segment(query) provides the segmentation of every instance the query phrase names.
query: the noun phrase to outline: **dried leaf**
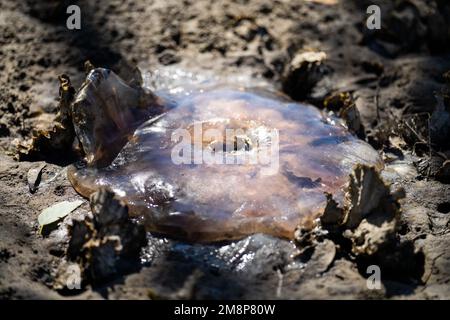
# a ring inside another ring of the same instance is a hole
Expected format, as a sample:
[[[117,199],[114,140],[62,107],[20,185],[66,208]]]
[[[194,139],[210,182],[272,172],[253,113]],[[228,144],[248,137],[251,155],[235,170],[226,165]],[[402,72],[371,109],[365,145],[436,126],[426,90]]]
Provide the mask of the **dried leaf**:
[[[46,163],[44,162],[39,162],[37,166],[30,168],[27,174],[27,180],[30,192],[33,193],[36,191],[39,185],[42,173],[42,171],[46,165]]]
[[[84,202],[81,200],[77,200],[72,202],[66,201],[60,202],[53,205],[43,210],[38,217],[38,221],[42,231],[43,227],[52,223],[53,223],[66,216],[81,205]]]

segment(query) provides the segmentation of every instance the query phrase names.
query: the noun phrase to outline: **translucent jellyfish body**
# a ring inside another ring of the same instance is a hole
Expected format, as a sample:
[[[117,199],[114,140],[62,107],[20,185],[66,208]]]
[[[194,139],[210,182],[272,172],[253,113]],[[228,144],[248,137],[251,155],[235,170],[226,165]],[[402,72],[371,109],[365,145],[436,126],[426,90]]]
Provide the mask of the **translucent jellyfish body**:
[[[338,119],[325,116],[315,107],[294,102],[266,86],[250,86],[247,81],[204,81],[191,75],[172,73],[163,77],[165,82],[173,80],[174,86],[155,84],[152,91],[123,81],[113,73],[104,69],[93,69],[79,93],[73,107],[75,128],[87,156],[87,166],[72,166],[69,170],[69,179],[77,191],[86,197],[102,186],[109,188],[130,207],[130,212],[141,220],[150,231],[191,241],[207,242],[241,238],[249,234],[262,233],[292,239],[295,229],[305,217],[316,218],[322,213],[326,202],[325,192],[332,193],[335,200],[342,201],[342,190],[354,166],[359,163],[382,167],[378,153],[370,146],[352,135]],[[160,81],[163,76],[157,75],[156,80]]]

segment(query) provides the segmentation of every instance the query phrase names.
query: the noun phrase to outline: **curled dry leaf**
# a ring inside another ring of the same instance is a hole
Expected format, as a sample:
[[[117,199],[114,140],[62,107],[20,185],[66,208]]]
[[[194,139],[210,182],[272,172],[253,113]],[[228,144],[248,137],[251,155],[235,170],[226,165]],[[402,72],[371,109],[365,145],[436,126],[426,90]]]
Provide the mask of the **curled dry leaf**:
[[[40,183],[42,172],[46,165],[46,163],[42,162],[41,162],[36,165],[29,169],[29,170],[27,174],[27,180],[30,192],[32,193],[36,192],[37,189]]]
[[[359,138],[364,138],[364,128],[361,121],[361,117],[359,111],[353,98],[351,94],[347,92],[341,92],[332,94],[325,98],[324,105],[326,109],[335,113],[344,120],[347,127],[352,133],[356,134]]]
[[[48,130],[39,130],[33,134],[32,138],[25,141],[17,141],[15,157],[20,161],[51,160],[57,160],[69,157],[74,153],[73,146],[75,137],[70,110],[70,105],[73,99],[76,90],[73,88],[67,75],[61,75],[59,78],[60,83],[59,98],[59,111],[54,126]]]
[[[325,64],[327,56],[325,52],[319,51],[304,51],[296,54],[292,60],[283,78],[283,91],[296,100],[302,100],[308,97],[312,93],[314,88],[316,85],[328,71],[328,68]]]
[[[395,192],[391,193],[389,186],[384,183],[377,170],[368,166],[357,165],[350,177],[342,208],[334,201],[331,195],[327,195],[327,204],[324,213],[320,219],[323,227],[331,231],[340,231],[347,238],[351,240],[353,245],[352,250],[355,255],[362,254],[372,255],[389,242],[394,236],[397,229],[400,212],[400,207],[398,200],[404,196],[403,192]]]

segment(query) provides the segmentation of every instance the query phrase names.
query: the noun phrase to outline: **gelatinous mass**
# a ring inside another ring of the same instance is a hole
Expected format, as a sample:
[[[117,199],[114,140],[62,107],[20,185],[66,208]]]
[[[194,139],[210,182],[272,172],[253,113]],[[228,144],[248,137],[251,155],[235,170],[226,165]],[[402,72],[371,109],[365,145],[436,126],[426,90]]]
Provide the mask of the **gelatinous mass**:
[[[253,87],[246,82],[232,81],[199,81],[189,84],[189,74],[168,73],[181,85],[171,86],[156,84],[151,91],[139,81],[124,81],[107,69],[93,69],[78,94],[72,108],[75,129],[86,154],[87,165],[73,165],[69,170],[69,179],[77,191],[86,197],[101,187],[108,187],[129,206],[130,212],[141,220],[150,231],[192,241],[215,241],[240,238],[246,235],[260,232],[292,239],[296,227],[305,217],[316,218],[322,213],[326,202],[325,192],[332,193],[338,201],[342,201],[343,188],[353,167],[358,163],[382,167],[382,163],[376,151],[367,144],[353,136],[337,118],[330,118],[312,106],[296,103],[266,86]]]

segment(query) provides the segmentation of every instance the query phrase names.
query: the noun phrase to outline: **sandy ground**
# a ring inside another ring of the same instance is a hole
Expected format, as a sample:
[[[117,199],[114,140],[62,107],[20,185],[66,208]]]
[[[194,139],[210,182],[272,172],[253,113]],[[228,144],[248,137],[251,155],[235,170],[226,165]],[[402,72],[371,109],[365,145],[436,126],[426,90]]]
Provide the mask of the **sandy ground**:
[[[82,14],[82,30],[70,31],[65,26],[67,1],[44,2],[1,0],[0,8],[0,297],[6,299],[152,298],[157,297],[196,298],[285,298],[290,299],[313,298],[359,299],[372,298],[417,299],[450,299],[450,185],[435,180],[434,175],[448,155],[448,137],[442,136],[435,140],[431,157],[426,143],[413,144],[418,140],[408,141],[386,176],[396,186],[404,187],[407,196],[402,202],[402,227],[398,235],[399,240],[410,243],[416,255],[406,274],[401,267],[393,268],[383,280],[382,290],[368,290],[366,284],[367,275],[355,259],[339,254],[330,258],[326,255],[331,249],[325,243],[303,262],[292,257],[296,249],[291,242],[258,235],[233,243],[204,246],[187,244],[150,235],[139,271],[119,276],[110,283],[73,292],[57,292],[53,288],[57,271],[64,258],[67,241],[67,226],[73,218],[80,218],[89,213],[88,201],[68,217],[46,238],[38,233],[37,217],[41,210],[58,201],[80,199],[66,178],[65,167],[72,159],[38,162],[17,161],[13,159],[15,142],[29,138],[35,129],[49,127],[57,111],[58,75],[65,72],[77,88],[84,78],[83,63],[88,59],[95,65],[115,69],[124,60],[150,70],[161,65],[179,64],[219,73],[247,71],[263,77],[298,100],[306,101],[322,108],[324,97],[335,91],[351,91],[361,115],[367,140],[380,151],[387,150],[376,133],[385,130],[393,133],[393,125],[434,111],[437,104],[436,94],[445,87],[443,74],[450,69],[450,43],[449,38],[450,6],[444,1],[299,1],[204,1],[78,1]],[[327,53],[324,74],[308,88],[299,88],[285,79],[289,78],[290,64],[300,51],[313,49]],[[381,4],[383,31],[372,33],[365,28],[366,8],[372,3]],[[27,183],[28,170],[46,162],[38,192],[30,193]],[[416,132],[428,132],[422,121],[412,122]]]

